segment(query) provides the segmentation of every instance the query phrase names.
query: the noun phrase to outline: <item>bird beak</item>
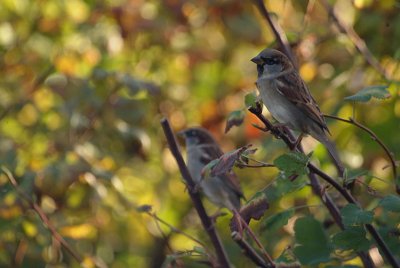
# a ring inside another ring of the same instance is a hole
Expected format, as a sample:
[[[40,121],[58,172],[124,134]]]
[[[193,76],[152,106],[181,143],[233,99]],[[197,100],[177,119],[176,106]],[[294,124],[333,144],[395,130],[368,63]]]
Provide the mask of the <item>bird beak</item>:
[[[262,61],[260,57],[257,56],[253,58],[252,57],[251,61],[258,65],[261,65],[262,63]]]

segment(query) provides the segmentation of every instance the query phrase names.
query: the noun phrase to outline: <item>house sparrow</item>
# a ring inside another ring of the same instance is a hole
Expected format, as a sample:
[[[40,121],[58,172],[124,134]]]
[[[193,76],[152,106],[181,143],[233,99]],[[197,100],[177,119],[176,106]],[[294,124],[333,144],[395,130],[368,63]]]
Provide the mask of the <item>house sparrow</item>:
[[[334,143],[329,140],[326,133],[330,133],[326,124],[324,117],[315,101],[311,95],[305,83],[286,55],[276,50],[267,48],[262,51],[255,57],[250,60],[257,64],[258,78],[256,84],[263,102],[273,117],[279,122],[294,130],[301,131],[300,140],[303,134],[308,134],[323,144],[327,149],[338,169],[339,176],[343,177],[344,167],[339,157]]]
[[[235,175],[232,171],[224,174],[212,177],[202,177],[202,170],[209,162],[220,157],[223,153],[218,144],[207,130],[202,128],[188,128],[178,133],[178,135],[184,137],[186,145],[187,155],[187,163],[190,174],[197,185],[199,185],[206,196],[210,201],[219,207],[225,207],[232,211],[237,211],[240,207],[240,199],[243,195],[238,181]]]

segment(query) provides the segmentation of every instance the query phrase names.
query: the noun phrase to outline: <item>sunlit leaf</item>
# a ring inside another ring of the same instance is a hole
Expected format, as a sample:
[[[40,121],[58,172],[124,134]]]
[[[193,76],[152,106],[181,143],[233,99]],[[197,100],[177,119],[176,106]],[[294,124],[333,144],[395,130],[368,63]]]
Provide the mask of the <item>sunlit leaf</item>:
[[[81,224],[68,226],[65,226],[60,229],[60,232],[63,236],[68,237],[75,239],[92,239],[96,237],[97,235],[97,229],[93,225],[86,223]]]
[[[351,96],[346,97],[345,100],[352,101],[363,102],[367,102],[373,97],[379,99],[386,99],[391,97],[390,93],[387,90],[388,86],[384,85],[380,85],[378,86],[373,86],[367,87],[361,90],[355,94]]]

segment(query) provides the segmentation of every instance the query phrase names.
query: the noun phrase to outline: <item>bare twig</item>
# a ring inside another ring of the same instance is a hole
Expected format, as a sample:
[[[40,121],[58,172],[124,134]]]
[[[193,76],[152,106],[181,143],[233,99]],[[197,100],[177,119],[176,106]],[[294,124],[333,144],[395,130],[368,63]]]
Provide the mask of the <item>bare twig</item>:
[[[394,180],[396,184],[396,190],[399,195],[400,193],[400,185],[398,185],[397,178],[397,168],[396,161],[394,155],[378,136],[371,130],[357,121],[353,118],[345,119],[335,116],[329,115],[324,115],[324,117],[333,119],[351,124],[356,126],[366,132],[370,135],[372,140],[376,141],[385,152],[388,157],[391,164]]]
[[[206,248],[206,247],[203,242],[202,242],[189,234],[173,226],[164,220],[159,217],[154,213],[150,212],[147,212],[147,216],[148,215],[158,222],[161,223],[169,228],[171,231],[172,232],[183,235],[184,236],[197,243],[203,247],[205,250]]]
[[[199,193],[195,189],[196,185],[191,176],[186,166],[169,123],[167,119],[163,118],[161,122],[164,132],[166,138],[171,152],[175,159],[179,167],[182,176],[186,183],[187,189],[194,206],[199,216],[202,223],[203,227],[207,233],[215,249],[218,261],[219,267],[230,267],[230,265],[227,254],[210,218],[207,214],[201,200]]]
[[[257,245],[261,251],[262,254],[267,262],[268,266],[271,267],[275,267],[275,265],[272,258],[268,252],[265,249],[262,244],[254,233],[251,229],[248,224],[242,217],[240,213],[236,210],[233,211],[234,214],[240,222],[240,225],[244,227],[245,231],[246,229],[249,235]]]
[[[335,13],[333,8],[327,0],[321,0],[321,2],[325,8],[335,24],[341,32],[346,34],[357,49],[360,53],[370,65],[378,71],[385,79],[390,80],[390,77],[388,76],[386,71],[379,62],[373,55],[368,48],[364,40],[357,34],[353,28],[344,24],[341,20]]]
[[[297,62],[294,56],[293,55],[289,42],[283,30],[278,23],[277,23],[273,20],[272,19],[263,1],[264,0],[253,0],[253,1],[255,5],[258,9],[261,14],[266,20],[269,26],[273,32],[277,41],[282,49],[284,50],[284,52],[288,57],[296,68],[298,67]]]
[[[249,258],[257,265],[260,267],[264,267],[266,268],[270,267],[258,253],[252,248],[250,244],[248,244],[238,232],[234,231],[231,235],[233,240],[241,247],[244,252],[245,255]]]
[[[6,167],[2,167],[3,172],[9,180],[12,185],[15,189],[18,194],[24,201],[28,203],[31,208],[36,212],[42,221],[45,226],[49,229],[54,239],[59,242],[62,246],[74,259],[80,263],[82,263],[83,259],[68,243],[58,232],[45,213],[38,204],[33,201],[30,196],[25,193],[19,186],[17,182],[11,173]]]

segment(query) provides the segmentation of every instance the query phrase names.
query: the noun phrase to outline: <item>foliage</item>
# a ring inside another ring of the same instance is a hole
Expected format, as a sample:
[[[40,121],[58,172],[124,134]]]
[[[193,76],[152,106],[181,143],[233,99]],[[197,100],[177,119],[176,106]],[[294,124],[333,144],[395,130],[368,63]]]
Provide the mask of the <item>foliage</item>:
[[[354,126],[326,119],[343,161],[350,171],[369,170],[351,177],[353,191],[363,209],[349,205],[341,198],[337,198],[346,227],[342,232],[334,225],[325,224],[332,217],[309,187],[307,163],[312,161],[334,177],[333,167],[324,149],[309,137],[303,143],[307,154],[291,153],[280,140],[253,127],[260,122],[244,108],[256,105],[255,86],[256,66],[249,60],[266,46],[277,47],[275,38],[251,1],[90,1],[76,0],[66,1],[44,0],[40,1],[4,0],[0,6],[0,164],[12,173],[19,186],[14,188],[5,174],[0,175],[0,267],[7,267],[95,267],[156,267],[185,264],[195,267],[214,254],[186,192],[178,170],[165,142],[159,123],[162,117],[168,117],[175,131],[197,124],[209,129],[227,152],[235,152],[249,143],[259,150],[251,157],[278,166],[265,168],[239,168],[232,166],[242,152],[235,154],[229,166],[238,174],[245,194],[250,209],[261,203],[264,216],[250,224],[253,230],[261,230],[259,238],[274,260],[312,265],[362,265],[355,252],[375,246],[361,224],[373,222],[393,252],[399,256],[399,199],[394,192],[394,180],[385,154],[366,134]],[[264,1],[287,35],[299,60],[299,70],[323,112],[345,118],[354,117],[373,131],[397,157],[400,153],[399,125],[400,109],[399,90],[400,16],[397,1],[355,1],[339,0],[331,2],[346,25],[353,26],[391,79],[384,79],[355,48],[349,37],[336,31],[323,6],[317,1]],[[253,265],[231,239],[227,216],[218,218],[216,225],[232,263],[238,268]],[[42,211],[61,236],[83,258],[81,266],[52,235],[38,211]],[[351,250],[347,257],[335,255],[335,250]],[[336,195],[335,189],[324,184],[321,190]],[[21,195],[26,195],[40,210],[35,210]],[[211,215],[216,208],[205,201],[207,210]],[[310,207],[305,210],[292,209],[297,206]],[[314,211],[313,204],[322,208]]]

